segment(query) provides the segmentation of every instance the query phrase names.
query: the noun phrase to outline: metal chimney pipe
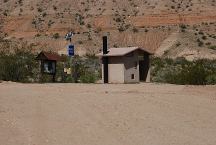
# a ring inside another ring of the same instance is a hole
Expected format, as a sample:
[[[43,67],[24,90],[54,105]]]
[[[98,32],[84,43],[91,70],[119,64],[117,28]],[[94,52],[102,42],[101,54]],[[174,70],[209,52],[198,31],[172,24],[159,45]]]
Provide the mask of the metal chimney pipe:
[[[107,54],[108,52],[108,47],[107,49],[108,45],[107,40],[107,36],[103,36],[103,54]]]
[[[102,61],[103,59],[103,75],[104,83],[108,83],[109,82],[108,77],[108,66],[109,60],[107,56],[103,56]],[[108,49],[107,36],[103,36],[103,55],[109,54],[108,53]]]

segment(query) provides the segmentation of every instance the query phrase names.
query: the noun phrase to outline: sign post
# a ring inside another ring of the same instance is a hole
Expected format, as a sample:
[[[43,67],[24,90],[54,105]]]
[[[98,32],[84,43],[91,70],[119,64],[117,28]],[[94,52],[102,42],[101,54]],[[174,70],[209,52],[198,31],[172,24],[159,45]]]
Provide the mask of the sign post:
[[[76,79],[74,74],[75,70],[74,69],[75,69],[74,58],[73,60],[74,54],[74,45],[70,44],[68,46],[68,55],[70,59],[70,63],[71,73],[71,77],[74,78],[74,82]],[[73,67],[74,65],[74,68]]]
[[[66,34],[65,38],[68,42],[69,39],[70,43],[68,46],[68,55],[70,58],[71,67],[70,65],[71,69],[71,71],[72,79],[73,77],[76,84],[77,82],[77,75],[76,64],[74,54],[75,56],[74,49],[74,45],[72,45],[71,41],[72,43],[72,38],[74,34],[73,32],[68,32],[70,33]],[[72,68],[73,66],[73,69]],[[73,73],[72,71],[73,70]]]

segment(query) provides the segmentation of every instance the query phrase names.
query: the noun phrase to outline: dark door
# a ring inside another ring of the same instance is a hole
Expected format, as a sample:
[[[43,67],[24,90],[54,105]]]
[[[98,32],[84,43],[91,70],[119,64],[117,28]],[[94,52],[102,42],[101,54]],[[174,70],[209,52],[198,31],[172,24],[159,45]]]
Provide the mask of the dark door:
[[[140,81],[146,81],[149,69],[149,63],[150,63],[149,59],[149,55],[145,54],[144,53],[144,57],[143,55],[144,59],[139,61],[139,71]]]

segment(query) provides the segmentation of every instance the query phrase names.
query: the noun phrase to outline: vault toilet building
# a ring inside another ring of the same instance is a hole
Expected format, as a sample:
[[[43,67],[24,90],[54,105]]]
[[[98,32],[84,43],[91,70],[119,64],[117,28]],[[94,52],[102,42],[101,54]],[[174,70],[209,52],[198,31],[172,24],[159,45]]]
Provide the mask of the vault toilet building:
[[[105,35],[103,38],[103,52],[102,52],[97,55],[101,58],[102,62],[102,78],[104,83],[139,83],[140,81],[145,82],[150,82],[150,56],[152,53],[148,51],[143,48],[137,47],[114,48],[107,49],[107,38]]]

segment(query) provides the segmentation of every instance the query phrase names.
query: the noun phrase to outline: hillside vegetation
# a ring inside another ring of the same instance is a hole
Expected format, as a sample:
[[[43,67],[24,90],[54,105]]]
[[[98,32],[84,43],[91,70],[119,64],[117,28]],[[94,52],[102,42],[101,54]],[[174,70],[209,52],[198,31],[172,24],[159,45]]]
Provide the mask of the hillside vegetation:
[[[31,0],[2,0],[0,3],[0,17],[2,24],[1,30],[7,39],[15,39],[28,42],[33,44],[36,52],[40,48],[47,50],[60,51],[65,54],[67,43],[64,39],[64,35],[69,31],[73,31],[77,33],[72,40],[75,45],[77,53],[81,54],[89,53],[93,54],[98,52],[101,47],[101,36],[105,34],[109,35],[109,47],[134,46],[140,46],[155,52],[167,38],[174,33],[180,33],[176,42],[170,42],[175,44],[165,52],[165,56],[177,57],[182,56],[191,59],[202,57],[207,58],[210,54],[211,58],[215,58],[216,20],[216,0],[166,0],[162,1],[158,0],[111,0],[109,1],[103,0],[39,0],[35,1]]]

